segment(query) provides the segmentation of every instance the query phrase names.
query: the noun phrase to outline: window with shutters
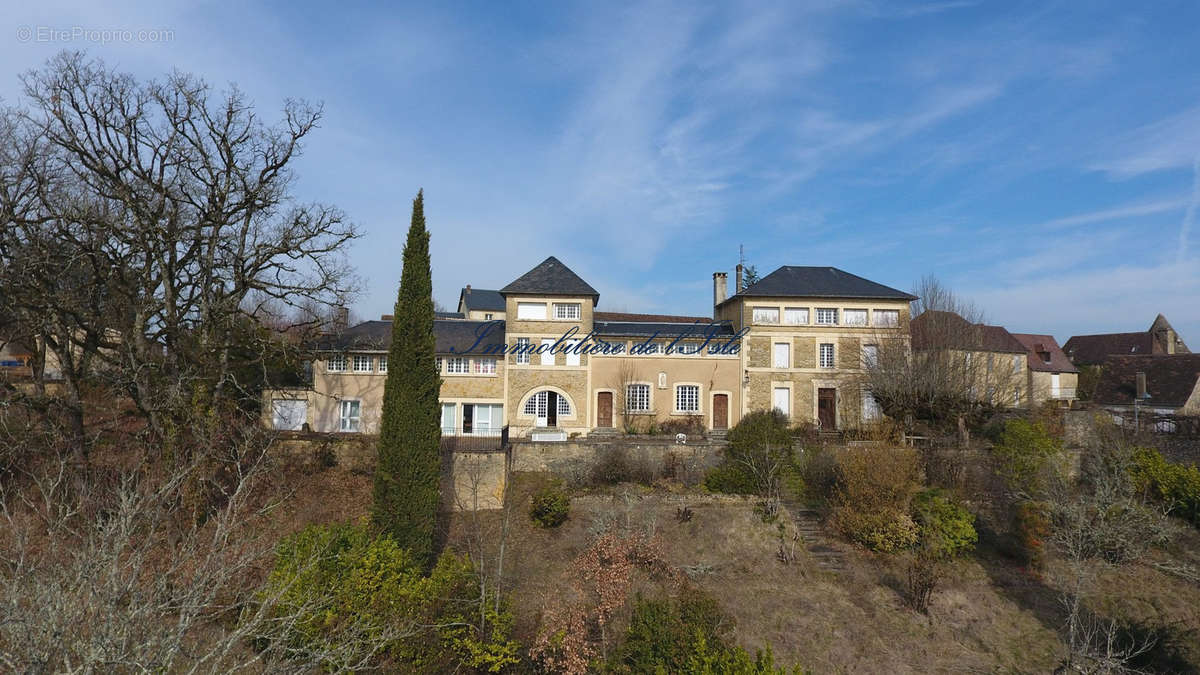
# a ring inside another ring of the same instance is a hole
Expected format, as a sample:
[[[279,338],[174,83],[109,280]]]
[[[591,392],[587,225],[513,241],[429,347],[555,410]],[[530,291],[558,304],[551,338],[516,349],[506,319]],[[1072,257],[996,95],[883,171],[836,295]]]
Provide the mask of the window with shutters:
[[[790,343],[774,343],[773,348],[773,367],[784,369],[791,367],[790,350]]]
[[[752,311],[752,321],[756,324],[779,324],[779,308],[775,307],[754,307]]]

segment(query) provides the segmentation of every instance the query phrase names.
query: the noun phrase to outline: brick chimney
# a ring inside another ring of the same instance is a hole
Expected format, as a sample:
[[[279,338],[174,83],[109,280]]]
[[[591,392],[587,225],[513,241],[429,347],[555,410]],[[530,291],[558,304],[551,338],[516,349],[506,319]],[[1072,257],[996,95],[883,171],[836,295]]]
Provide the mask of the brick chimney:
[[[735,294],[740,293],[743,289],[743,275],[744,267],[740,262],[736,267],[736,277]]]
[[[725,301],[728,291],[728,277],[727,273],[721,272],[717,272],[713,274],[713,291],[714,313],[714,319],[716,319],[716,306]]]

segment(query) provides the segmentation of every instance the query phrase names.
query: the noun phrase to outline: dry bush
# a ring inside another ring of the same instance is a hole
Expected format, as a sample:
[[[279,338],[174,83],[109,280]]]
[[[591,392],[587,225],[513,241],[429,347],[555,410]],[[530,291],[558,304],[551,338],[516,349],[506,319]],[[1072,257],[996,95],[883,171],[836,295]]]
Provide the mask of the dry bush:
[[[0,670],[19,672],[103,672],[115,670],[171,672],[226,672],[242,670],[292,672],[329,661],[367,666],[380,636],[346,627],[345,639],[325,647],[321,653],[294,648],[278,640],[310,606],[275,612],[277,596],[257,596],[257,585],[270,563],[275,542],[262,536],[265,515],[278,504],[264,499],[272,480],[265,440],[252,426],[228,430],[221,454],[193,452],[188,462],[151,461],[157,450],[137,447],[135,439],[122,440],[128,468],[79,468],[64,460],[50,460],[0,489],[0,607]],[[190,436],[199,446],[213,438],[199,425]],[[262,639],[263,651],[252,650],[249,638]]]
[[[912,449],[870,446],[846,448],[838,458],[835,521],[844,534],[858,543],[880,552],[893,552],[907,548],[917,542],[917,526],[908,512],[911,498],[919,484],[920,466],[917,454]]]

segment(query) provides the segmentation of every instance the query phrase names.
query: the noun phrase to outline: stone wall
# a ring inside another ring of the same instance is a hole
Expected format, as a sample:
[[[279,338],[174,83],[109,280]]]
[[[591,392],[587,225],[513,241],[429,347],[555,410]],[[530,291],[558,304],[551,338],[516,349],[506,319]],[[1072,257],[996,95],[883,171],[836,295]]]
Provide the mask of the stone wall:
[[[542,472],[549,473],[575,484],[587,482],[594,466],[612,452],[623,452],[628,463],[657,476],[672,475],[679,477],[686,475],[698,481],[707,469],[718,463],[727,444],[723,439],[700,439],[678,444],[670,437],[617,437],[603,439],[583,439],[560,442],[513,441],[508,451],[488,450],[482,444],[477,452],[467,449],[445,453],[443,468],[443,491],[447,507],[454,510],[497,509],[502,505],[509,471]],[[311,468],[338,466],[353,471],[368,473],[375,471],[377,456],[377,439],[374,435],[295,433],[282,436],[275,445],[277,458]],[[483,444],[496,439],[480,439]]]

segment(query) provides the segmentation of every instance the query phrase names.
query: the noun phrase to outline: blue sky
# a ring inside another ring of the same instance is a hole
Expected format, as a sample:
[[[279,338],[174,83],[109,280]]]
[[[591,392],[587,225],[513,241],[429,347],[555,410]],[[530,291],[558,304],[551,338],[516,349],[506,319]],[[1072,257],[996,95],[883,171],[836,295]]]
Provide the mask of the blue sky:
[[[236,81],[270,118],[286,96],[325,102],[325,120],[300,159],[297,197],[337,204],[367,233],[351,252],[365,284],[355,312],[366,319],[390,310],[413,196],[423,186],[432,241],[435,296],[452,307],[463,284],[497,288],[554,254],[600,290],[603,309],[702,314],[710,312],[712,271],[731,271],[743,244],[747,260],[765,273],[781,265],[832,265],[902,289],[930,272],[981,306],[990,321],[1020,332],[1077,333],[1144,330],[1163,311],[1195,349],[1200,343],[1200,2],[911,2],[820,1],[774,3],[423,3],[386,9],[349,3],[105,3],[27,3],[6,9],[0,42],[0,94],[8,104],[19,101],[18,74],[65,48],[82,48],[142,77],[178,68],[201,75],[219,88]],[[173,30],[166,42],[21,41],[21,27]]]

